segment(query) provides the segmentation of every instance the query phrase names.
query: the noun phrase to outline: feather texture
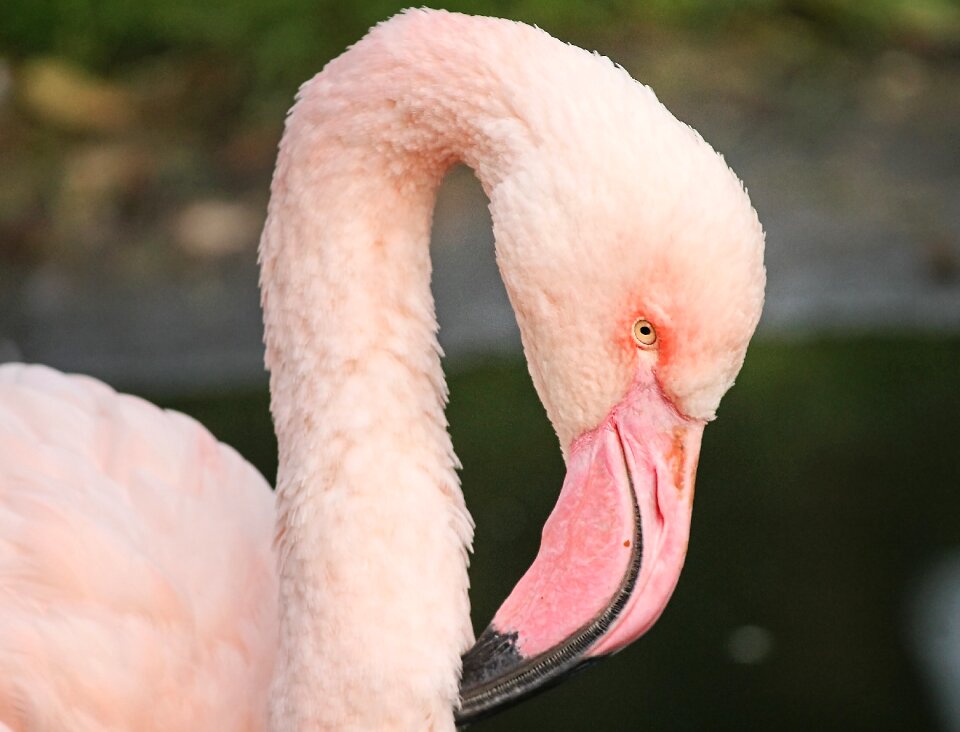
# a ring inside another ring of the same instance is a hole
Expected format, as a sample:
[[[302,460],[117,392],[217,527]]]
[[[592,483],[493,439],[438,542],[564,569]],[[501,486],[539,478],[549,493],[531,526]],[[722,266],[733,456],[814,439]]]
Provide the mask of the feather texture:
[[[0,723],[15,731],[68,730],[260,730],[264,727],[266,696],[276,643],[276,580],[271,544],[274,520],[274,497],[262,476],[232,449],[216,441],[202,426],[182,414],[161,410],[138,398],[118,394],[95,379],[61,374],[44,366],[0,365],[0,627]]]
[[[370,730],[453,732],[462,654],[472,641],[466,556],[473,536],[443,411],[446,398],[430,284],[429,232],[436,189],[449,166],[460,160],[474,168],[489,196],[499,264],[519,325],[531,374],[564,450],[603,421],[641,374],[650,378],[685,418],[708,420],[735,378],[764,299],[763,233],[744,189],[720,156],[620,67],[521,23],[413,9],[383,23],[303,86],[282,140],[260,252],[266,352],[280,453],[276,503],[261,475],[192,420],[116,393],[91,379],[16,364],[0,368],[0,724],[16,732],[136,730]],[[629,332],[638,316],[657,324],[657,351],[638,349]]]

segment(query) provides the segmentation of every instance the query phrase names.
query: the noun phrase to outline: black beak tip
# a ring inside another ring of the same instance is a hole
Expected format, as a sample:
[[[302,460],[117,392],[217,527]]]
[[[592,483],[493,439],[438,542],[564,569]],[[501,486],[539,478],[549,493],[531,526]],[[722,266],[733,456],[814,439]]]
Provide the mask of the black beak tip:
[[[520,653],[516,645],[518,636],[516,632],[505,634],[498,631],[491,625],[478,637],[476,643],[462,656],[461,695],[461,708],[455,711],[455,717],[458,727],[477,721],[490,715],[504,706],[504,702],[497,688],[497,681],[509,677],[510,672],[523,665],[525,659]]]
[[[585,657],[582,653],[570,654],[565,662],[559,663],[540,657],[528,658],[522,655],[517,646],[518,633],[501,633],[492,624],[480,635],[475,644],[462,658],[463,664],[461,683],[461,707],[455,711],[455,720],[459,729],[481,720],[555,685],[574,672],[590,665],[597,659]]]
[[[461,692],[468,692],[477,688],[504,674],[522,663],[524,659],[519,652],[516,645],[518,636],[516,632],[505,634],[499,632],[491,625],[480,635],[472,648],[462,656],[463,668],[461,679]]]

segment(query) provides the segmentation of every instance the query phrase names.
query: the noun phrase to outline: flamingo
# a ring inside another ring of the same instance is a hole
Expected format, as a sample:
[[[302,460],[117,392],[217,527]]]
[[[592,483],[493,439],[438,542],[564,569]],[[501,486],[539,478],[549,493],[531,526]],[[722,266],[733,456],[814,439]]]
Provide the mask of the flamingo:
[[[35,365],[7,364],[0,374],[0,731],[199,730],[453,730],[548,686],[579,666],[620,650],[654,624],[673,591],[686,553],[700,435],[738,372],[763,305],[763,232],[743,186],[717,153],[620,67],[517,22],[411,9],[381,24],[302,87],[282,138],[260,253],[266,356],[280,460],[275,490],[241,457],[188,417],[118,393],[96,380]],[[473,534],[444,417],[446,395],[430,287],[429,236],[434,195],[446,170],[459,160],[474,168],[490,200],[499,266],[518,322],[532,380],[559,439],[568,471],[535,560],[474,645],[469,614],[467,560]]]

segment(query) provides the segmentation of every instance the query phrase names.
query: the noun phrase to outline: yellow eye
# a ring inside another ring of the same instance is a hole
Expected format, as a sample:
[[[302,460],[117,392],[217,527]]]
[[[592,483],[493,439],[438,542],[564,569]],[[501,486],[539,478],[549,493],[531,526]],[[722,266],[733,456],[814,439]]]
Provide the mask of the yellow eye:
[[[639,346],[647,348],[653,346],[657,340],[657,335],[654,327],[647,319],[640,318],[633,323],[632,334],[635,341]]]

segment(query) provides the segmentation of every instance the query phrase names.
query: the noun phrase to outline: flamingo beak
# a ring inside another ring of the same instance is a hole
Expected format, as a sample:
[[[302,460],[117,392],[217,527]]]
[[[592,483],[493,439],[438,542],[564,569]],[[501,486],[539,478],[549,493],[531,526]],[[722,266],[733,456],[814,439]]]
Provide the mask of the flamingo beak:
[[[455,713],[458,725],[476,721],[557,683],[574,670],[620,650],[648,630],[661,614],[678,581],[688,542],[696,467],[704,423],[681,417],[654,383],[638,383],[600,426],[576,440],[569,451],[567,474],[556,507],[545,524],[538,556],[472,648],[463,657],[460,707]]]

